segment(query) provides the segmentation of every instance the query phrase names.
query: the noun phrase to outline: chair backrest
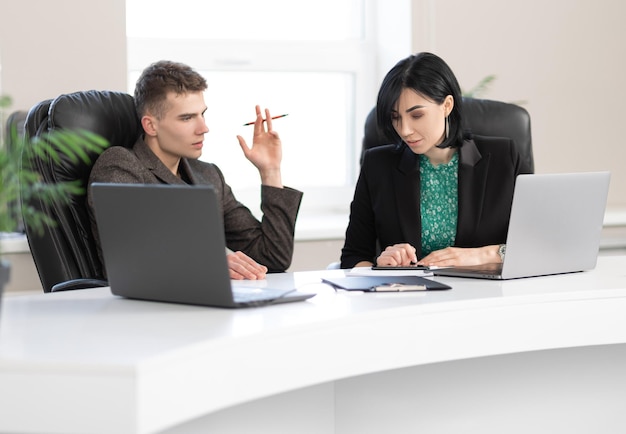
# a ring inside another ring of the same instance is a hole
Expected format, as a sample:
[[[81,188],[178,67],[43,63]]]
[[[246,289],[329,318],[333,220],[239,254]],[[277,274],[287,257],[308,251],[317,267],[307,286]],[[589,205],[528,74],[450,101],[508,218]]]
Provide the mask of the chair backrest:
[[[38,234],[26,225],[26,233],[31,251],[44,291],[49,292],[57,284],[78,279],[102,279],[103,268],[98,255],[91,229],[85,194],[71,198],[69,205],[33,199],[28,205],[52,218],[57,224],[53,227],[47,227],[43,234]],[[131,148],[141,133],[141,126],[136,114],[133,97],[125,93],[109,91],[96,91],[92,90],[65,94],[51,100],[44,101],[34,106],[28,113],[25,126],[27,136],[32,138],[58,129],[73,130],[88,130],[101,136],[107,140],[110,146],[122,146]],[[89,164],[82,161],[75,163],[61,155],[61,162],[37,160],[31,161],[31,167],[40,174],[43,182],[50,183],[79,180],[86,191],[90,172],[98,154],[91,154]]]
[[[23,110],[18,110],[13,112],[7,117],[5,131],[5,136],[7,139],[7,143],[12,144],[10,143],[12,136],[11,131],[13,128],[19,137],[23,136],[25,131],[25,123],[26,117],[28,112]]]
[[[522,158],[524,173],[534,173],[534,161],[532,147],[530,116],[526,109],[518,105],[497,101],[464,97],[463,104],[464,128],[473,134],[485,136],[500,137],[506,137],[513,140]],[[375,107],[369,114],[366,120],[362,145],[361,162],[366,149],[390,143],[378,128],[376,122]]]
[[[5,144],[8,148],[15,146],[14,140],[21,140],[25,133],[25,122],[27,114],[27,111],[19,110],[13,112],[7,117],[5,131],[4,130]],[[17,223],[16,231],[24,233],[24,226],[21,215],[20,199],[8,204],[8,210]]]

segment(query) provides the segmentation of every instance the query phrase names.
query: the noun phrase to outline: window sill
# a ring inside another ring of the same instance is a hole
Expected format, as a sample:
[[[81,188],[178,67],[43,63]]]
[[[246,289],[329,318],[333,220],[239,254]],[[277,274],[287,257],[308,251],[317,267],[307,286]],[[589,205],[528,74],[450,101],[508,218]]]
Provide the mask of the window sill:
[[[9,254],[30,252],[27,239],[25,234],[15,232],[17,233],[0,233],[0,254],[4,255]]]
[[[302,213],[298,218],[295,231],[295,240],[304,242],[309,241],[334,240],[340,240],[344,239],[349,217],[347,213],[326,213],[318,212],[316,213]],[[626,248],[626,207],[615,207],[607,209],[604,220],[601,248]],[[0,253],[5,254],[29,252],[28,242],[25,235],[18,233],[7,234],[3,232],[0,236]]]
[[[302,213],[297,219],[295,231],[295,241],[341,240],[344,239],[349,217],[348,214],[339,213],[317,214]]]

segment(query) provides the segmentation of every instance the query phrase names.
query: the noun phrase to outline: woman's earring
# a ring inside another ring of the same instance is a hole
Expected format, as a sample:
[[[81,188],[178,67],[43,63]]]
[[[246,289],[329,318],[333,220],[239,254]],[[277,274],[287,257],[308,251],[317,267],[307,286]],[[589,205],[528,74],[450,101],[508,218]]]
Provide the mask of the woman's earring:
[[[449,116],[446,116],[445,121],[445,139],[447,140],[449,136]]]

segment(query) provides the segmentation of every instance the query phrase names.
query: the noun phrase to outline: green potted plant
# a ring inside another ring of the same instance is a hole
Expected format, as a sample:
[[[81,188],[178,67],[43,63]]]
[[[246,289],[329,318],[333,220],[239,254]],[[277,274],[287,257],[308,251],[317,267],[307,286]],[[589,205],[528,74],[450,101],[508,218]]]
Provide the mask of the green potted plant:
[[[30,167],[29,162],[31,158],[49,159],[58,162],[61,156],[77,161],[81,159],[89,162],[87,151],[102,152],[107,146],[107,140],[91,132],[82,130],[59,130],[32,138],[18,132],[15,126],[6,128],[4,115],[11,103],[10,97],[0,95],[0,235],[13,233],[19,228],[22,222],[38,231],[42,231],[45,225],[55,225],[54,221],[27,205],[29,198],[38,198],[44,201],[58,200],[68,202],[73,195],[84,194],[84,187],[77,181],[51,184],[42,182],[39,174]],[[0,298],[10,276],[10,265],[0,257]],[[20,201],[24,204],[21,208]]]
[[[474,98],[478,98],[482,96],[486,91],[491,83],[496,79],[496,75],[488,75],[481,80],[473,87],[471,89],[462,91],[463,96],[468,97]]]

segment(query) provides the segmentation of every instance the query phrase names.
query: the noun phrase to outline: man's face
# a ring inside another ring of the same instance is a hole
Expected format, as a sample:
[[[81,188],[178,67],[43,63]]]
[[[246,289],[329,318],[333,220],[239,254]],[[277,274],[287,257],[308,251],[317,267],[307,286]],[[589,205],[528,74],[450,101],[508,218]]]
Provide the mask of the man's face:
[[[202,92],[195,92],[178,95],[171,91],[167,96],[167,108],[163,115],[160,119],[153,118],[153,126],[158,149],[153,149],[159,158],[165,162],[173,159],[177,160],[181,158],[196,159],[200,157],[202,153],[204,134],[209,131],[204,119],[204,114],[207,109]]]

